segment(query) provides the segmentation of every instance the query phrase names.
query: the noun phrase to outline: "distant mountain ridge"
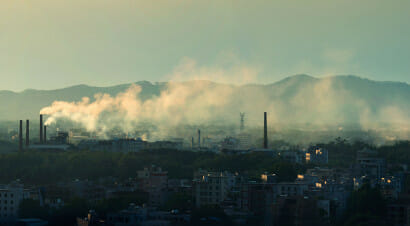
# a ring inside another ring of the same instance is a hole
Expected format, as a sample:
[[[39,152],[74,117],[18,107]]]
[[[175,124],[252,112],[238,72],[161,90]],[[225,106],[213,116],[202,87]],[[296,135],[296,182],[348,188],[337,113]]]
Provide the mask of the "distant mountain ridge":
[[[268,105],[281,117],[287,120],[302,120],[309,121],[318,116],[334,115],[335,120],[355,122],[362,118],[365,113],[383,116],[384,112],[399,111],[399,116],[405,119],[410,115],[410,84],[398,82],[387,82],[375,81],[350,75],[346,76],[336,76],[324,78],[317,78],[306,75],[294,75],[273,83],[264,85],[258,84],[247,84],[234,87],[233,97],[227,107],[234,110],[245,109],[253,109],[257,111],[271,110],[264,107]],[[55,101],[79,101],[84,97],[90,97],[92,100],[95,93],[106,93],[114,96],[130,87],[131,83],[125,84],[106,87],[99,87],[80,85],[54,90],[38,90],[30,89],[20,92],[0,91],[0,120],[37,119],[40,109],[50,105]],[[142,88],[140,99],[146,100],[158,95],[168,87],[166,82],[153,83],[144,81],[134,83]],[[203,85],[212,86],[230,86],[232,85],[209,82]],[[194,83],[202,81],[189,81],[184,83]]]

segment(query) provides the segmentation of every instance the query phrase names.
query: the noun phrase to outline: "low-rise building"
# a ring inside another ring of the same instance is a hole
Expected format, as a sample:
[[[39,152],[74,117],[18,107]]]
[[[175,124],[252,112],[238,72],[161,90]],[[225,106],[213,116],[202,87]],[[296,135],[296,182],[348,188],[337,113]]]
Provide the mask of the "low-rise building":
[[[160,206],[164,204],[168,195],[168,171],[163,171],[161,167],[154,166],[153,164],[150,168],[146,167],[144,169],[137,172],[137,181],[141,189],[149,194],[149,206]]]
[[[30,197],[30,192],[27,190],[25,190],[23,185],[16,181],[7,185],[0,185],[0,225],[8,225],[17,220],[17,215],[19,207],[21,201]]]
[[[218,205],[224,201],[227,196],[229,191],[235,184],[235,175],[231,173],[227,172],[210,172],[203,170],[199,170],[194,174],[193,187],[192,189],[195,200],[196,207],[207,205]]]
[[[328,152],[326,149],[318,147],[310,147],[306,153],[305,155],[305,159],[306,163],[325,164],[329,163],[328,162]]]
[[[385,171],[386,167],[385,159],[378,157],[377,156],[377,152],[372,150],[366,150],[368,149],[360,151],[357,153],[357,163],[359,170],[360,175],[363,176],[368,176],[372,179],[376,179],[376,181],[380,181],[385,175]]]

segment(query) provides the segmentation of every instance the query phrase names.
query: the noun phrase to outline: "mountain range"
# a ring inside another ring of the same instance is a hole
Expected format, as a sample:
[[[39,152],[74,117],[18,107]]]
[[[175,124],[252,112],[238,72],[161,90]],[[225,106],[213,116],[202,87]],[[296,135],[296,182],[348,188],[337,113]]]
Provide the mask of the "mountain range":
[[[200,83],[205,86],[209,86],[209,90],[216,90],[211,87],[219,87],[219,91],[225,87],[232,90],[226,107],[228,112],[248,111],[251,118],[254,110],[257,116],[262,111],[270,111],[276,116],[275,120],[279,122],[338,122],[342,123],[346,122],[359,123],[374,121],[400,123],[409,122],[410,116],[410,85],[406,83],[373,81],[355,76],[337,76],[322,78],[317,78],[306,75],[295,75],[271,84],[251,84],[239,85],[223,84],[206,81],[173,82],[188,86]],[[103,93],[114,96],[128,89],[132,84],[124,84],[108,87],[99,87],[80,85],[54,90],[37,90],[31,89],[20,92],[0,91],[0,121],[37,118],[41,108],[51,105],[54,101],[65,101],[70,102],[79,101],[84,97],[88,97],[93,101],[95,93]],[[144,101],[157,97],[169,87],[167,82],[155,83],[141,81],[134,83],[141,87],[139,98]]]

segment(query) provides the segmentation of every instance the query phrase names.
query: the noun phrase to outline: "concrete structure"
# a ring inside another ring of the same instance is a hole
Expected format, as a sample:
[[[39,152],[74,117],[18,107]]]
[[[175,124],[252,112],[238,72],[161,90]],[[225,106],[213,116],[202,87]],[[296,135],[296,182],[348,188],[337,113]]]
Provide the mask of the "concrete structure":
[[[43,142],[43,116],[44,115],[40,114],[40,126],[39,124],[40,128],[39,139],[40,144],[44,143]]]
[[[65,151],[69,149],[70,149],[70,145],[64,144],[60,145],[46,144],[31,144],[33,145],[29,145],[28,149],[39,150],[56,150]]]
[[[22,151],[23,149],[23,122],[21,119],[19,122],[19,151]]]
[[[166,200],[168,193],[167,184],[168,186],[168,171],[162,171],[161,167],[157,167],[153,165],[149,168],[147,167],[137,172],[137,181],[139,185],[140,189],[141,189],[149,194],[149,206],[160,206],[164,204]]]
[[[242,149],[247,149],[251,148],[251,138],[250,134],[242,132],[240,133],[235,137],[239,140],[239,148]]]
[[[147,148],[148,144],[147,142],[140,139],[124,139],[102,140],[97,140],[91,139],[93,140],[83,140],[77,144],[78,148],[82,150],[101,151],[125,152],[137,152],[143,149]]]
[[[44,135],[43,139],[43,143],[46,144],[47,142],[47,126],[44,126],[43,131],[43,137]]]
[[[379,181],[385,176],[385,172],[386,164],[384,159],[382,158],[377,157],[377,152],[370,150],[363,150],[358,152],[357,157],[357,164],[359,168],[360,174],[361,175],[369,176],[377,181]]]
[[[235,150],[240,149],[240,145],[239,140],[233,137],[227,137],[222,141],[221,145],[221,149],[224,150]]]
[[[402,200],[402,202],[396,202],[392,203],[387,206],[387,217],[389,225],[398,226],[405,226],[410,225],[410,200],[408,197],[406,200]]]
[[[198,130],[198,146],[200,149],[201,145],[201,132],[199,128]]]
[[[29,120],[26,120],[26,146],[27,148],[30,144],[30,137],[29,124]]]
[[[267,132],[267,112],[264,112],[264,143],[263,148],[266,149],[268,148],[268,139],[267,135],[268,137]]]
[[[235,184],[235,175],[228,172],[210,172],[202,170],[195,172],[193,183],[193,192],[195,200],[195,206],[198,207],[206,205],[218,205],[224,201],[227,195],[230,190]]]
[[[17,216],[19,205],[22,200],[30,197],[30,193],[24,189],[23,185],[16,182],[6,185],[0,185],[0,225],[8,225],[17,220]]]
[[[280,153],[280,157],[284,159],[286,161],[294,163],[302,163],[303,159],[303,157],[301,153],[300,152],[292,151],[281,151]]]
[[[318,147],[310,147],[306,153],[305,157],[306,163],[325,164],[329,163],[328,162],[328,151],[325,149]]]

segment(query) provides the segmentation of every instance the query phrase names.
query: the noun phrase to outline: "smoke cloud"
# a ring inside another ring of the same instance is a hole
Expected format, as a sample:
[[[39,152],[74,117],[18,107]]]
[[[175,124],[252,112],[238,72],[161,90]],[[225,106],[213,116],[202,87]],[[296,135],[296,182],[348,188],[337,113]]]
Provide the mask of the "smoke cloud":
[[[141,86],[133,84],[125,91],[114,96],[106,94],[95,94],[94,101],[85,96],[81,101],[75,102],[56,101],[49,106],[42,109],[40,113],[48,116],[46,125],[54,123],[60,119],[67,119],[81,125],[89,131],[105,133],[113,129],[118,128],[124,132],[134,131],[140,123],[149,123],[155,125],[157,133],[161,133],[162,137],[169,135],[170,129],[183,125],[195,125],[213,123],[225,125],[230,124],[239,124],[239,112],[246,112],[246,124],[252,126],[262,126],[263,111],[268,111],[269,126],[279,131],[288,125],[298,124],[310,129],[323,130],[329,130],[329,125],[342,131],[348,123],[357,125],[363,130],[376,130],[389,140],[392,136],[398,139],[409,139],[410,106],[399,104],[405,102],[385,100],[380,106],[381,99],[370,103],[368,98],[359,95],[361,90],[352,89],[350,83],[342,82],[338,77],[329,77],[318,79],[307,76],[295,76],[275,84],[261,85],[251,85],[247,84],[257,81],[258,70],[253,67],[233,65],[227,69],[199,66],[192,59],[184,59],[181,64],[169,76],[171,80],[159,94],[144,100],[140,97],[143,90]],[[355,83],[364,81],[356,77]],[[385,129],[394,129],[393,134]],[[219,81],[217,83],[208,80]]]

